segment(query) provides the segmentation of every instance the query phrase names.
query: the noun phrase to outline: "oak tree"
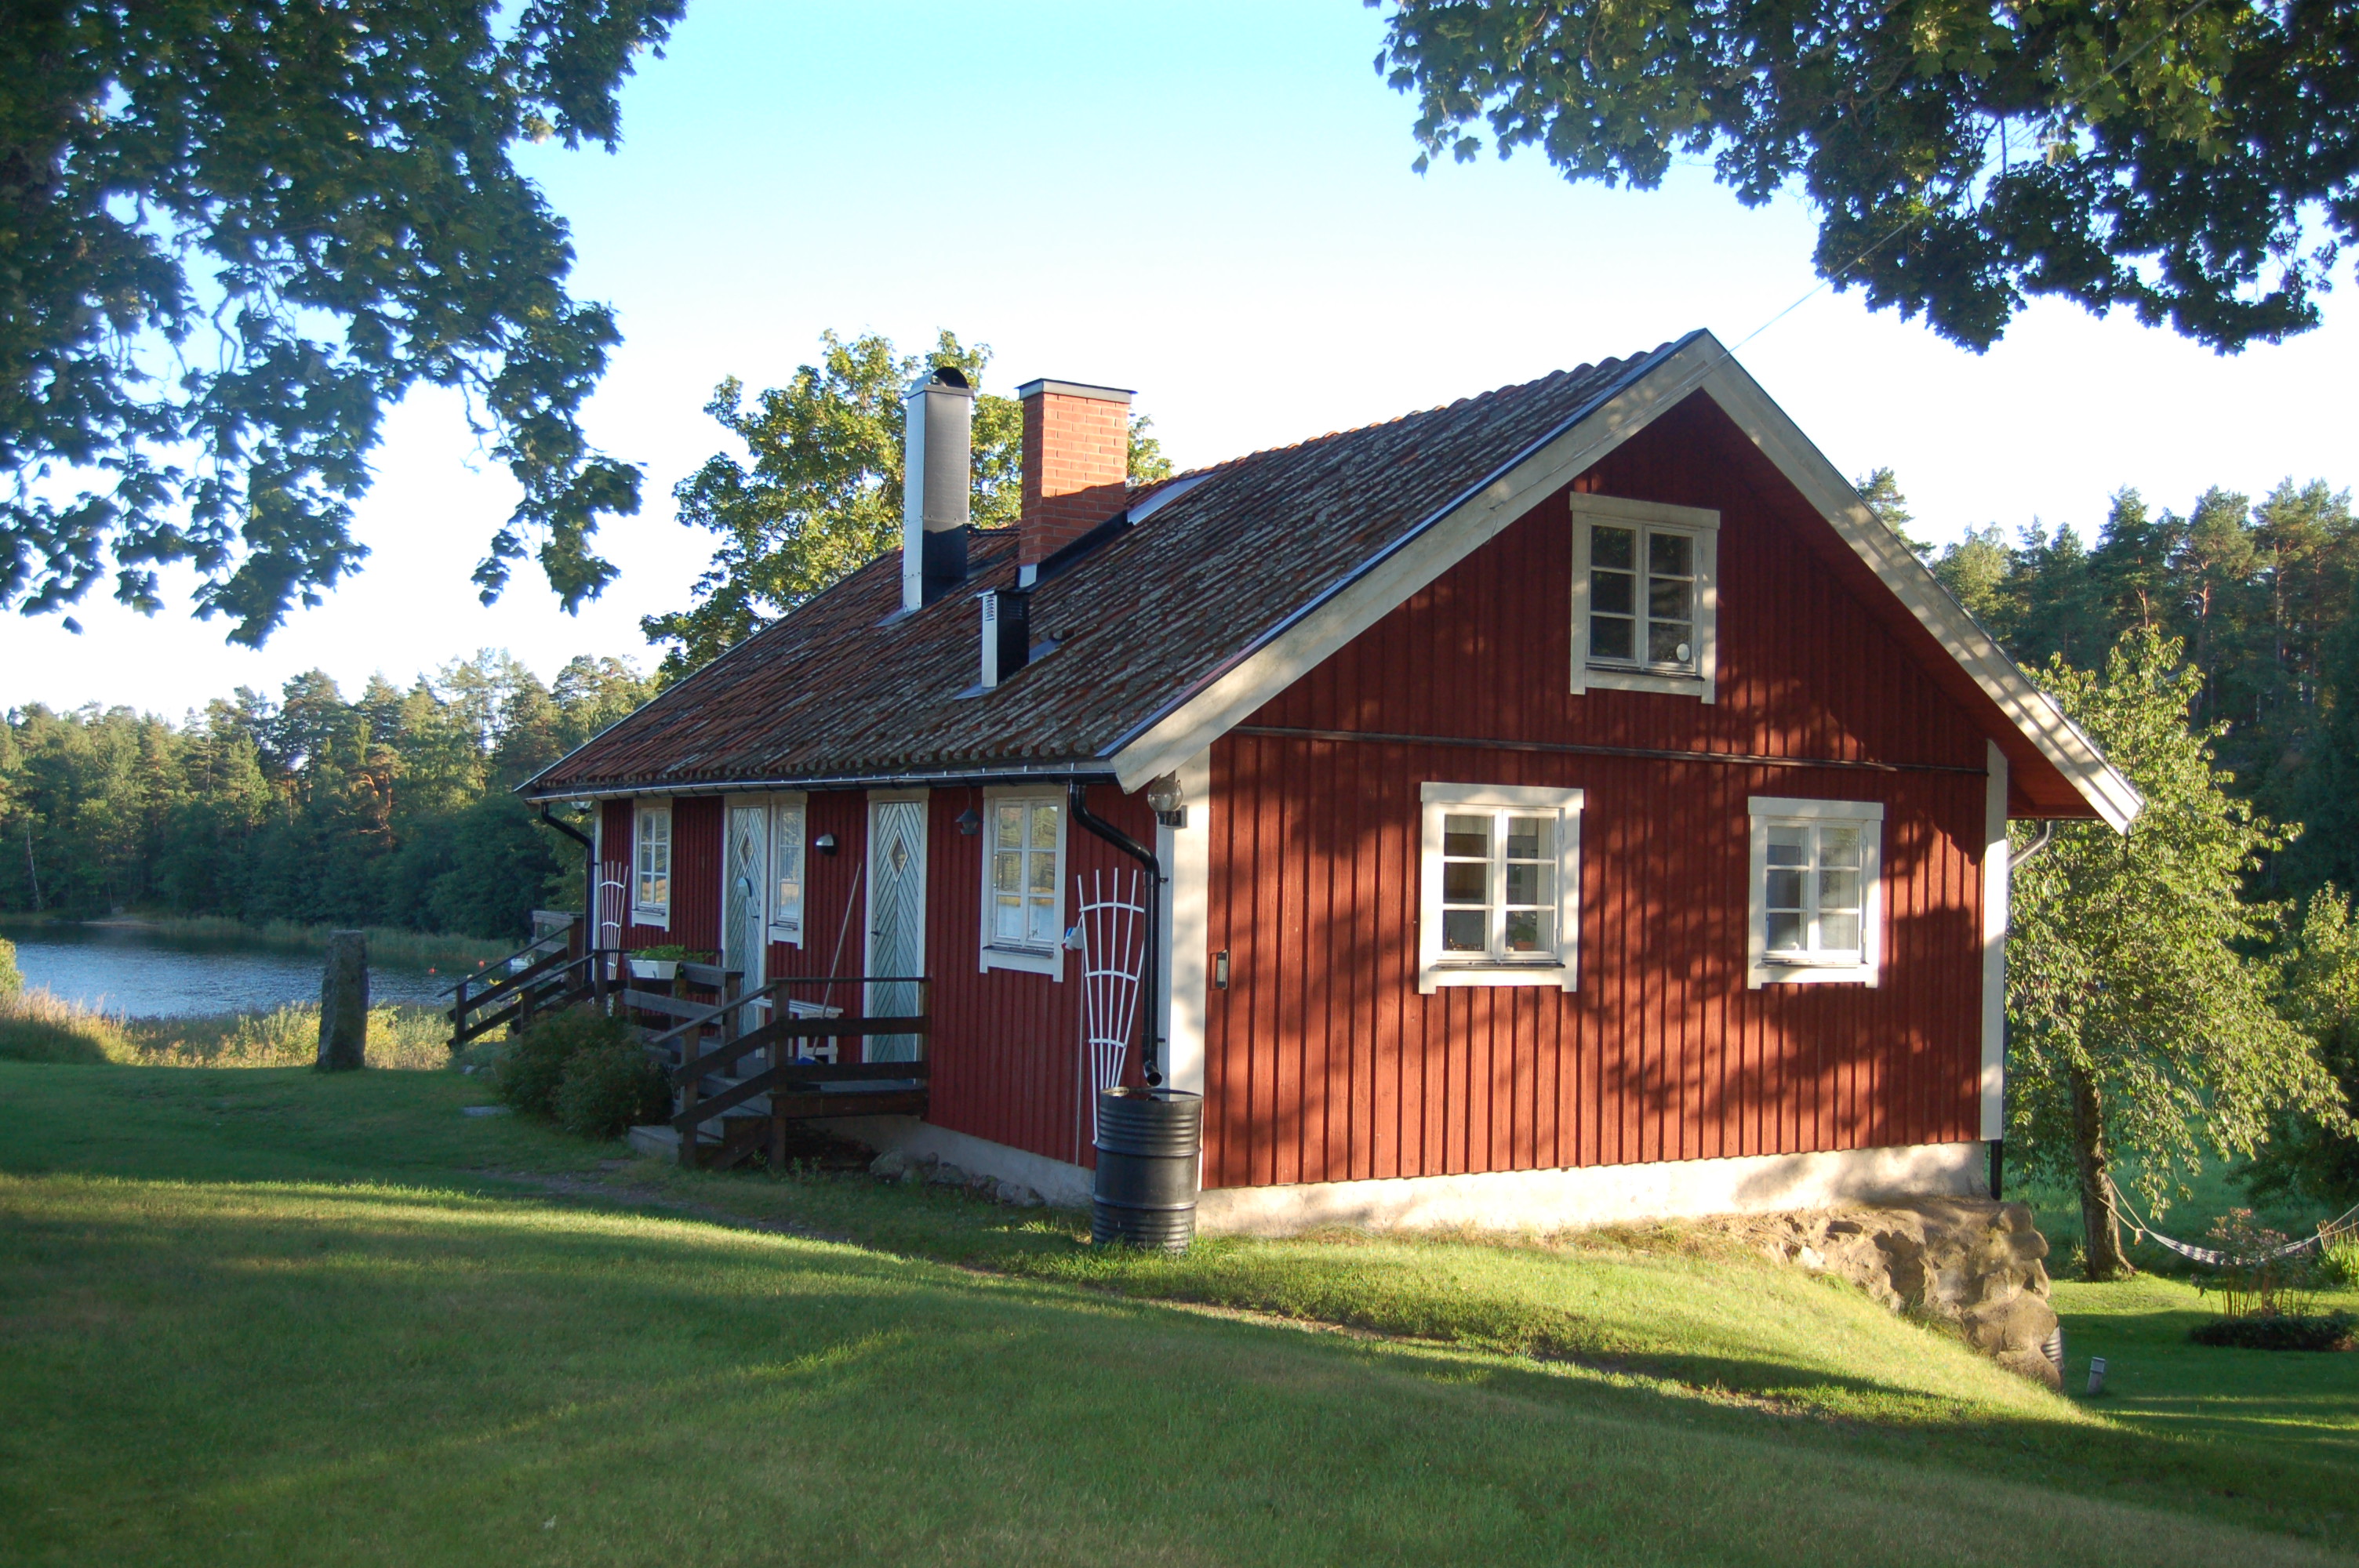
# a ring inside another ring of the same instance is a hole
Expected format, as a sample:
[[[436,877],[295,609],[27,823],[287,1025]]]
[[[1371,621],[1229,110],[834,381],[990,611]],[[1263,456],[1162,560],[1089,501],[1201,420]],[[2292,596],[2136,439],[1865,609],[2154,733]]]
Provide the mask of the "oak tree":
[[[110,575],[116,599],[150,614],[161,606],[160,569],[179,562],[195,568],[197,613],[230,619],[232,641],[258,645],[297,603],[312,604],[366,555],[350,530],[387,407],[418,384],[454,389],[523,493],[473,574],[487,601],[531,552],[569,610],[603,589],[615,569],[591,548],[599,517],[636,509],[640,471],[592,449],[577,418],[618,336],[611,310],[568,295],[569,232],[510,156],[518,142],[616,145],[619,85],[638,52],[661,45],[685,0],[6,0],[0,4],[0,606],[60,611]]]
[[[1859,285],[1872,307],[1923,315],[1944,336],[1978,350],[1995,341],[2028,295],[2059,295],[2102,312],[2117,305],[2224,351],[2312,328],[2342,244],[2359,237],[2359,9],[2338,0],[2038,0],[2000,5],[1935,0],[1397,0],[1375,65],[1417,103],[1418,168],[1439,155],[1471,160],[1486,127],[1501,156],[1533,147],[1569,179],[1656,188],[1676,160],[1709,158],[1717,178],[1753,206],[1797,185],[1821,214],[1815,265],[1838,288]]]
[[[928,354],[899,355],[889,340],[870,332],[847,341],[831,330],[822,334],[821,359],[748,403],[742,382],[732,376],[717,387],[705,410],[740,440],[746,457],[719,453],[674,488],[680,523],[717,534],[720,542],[686,609],[642,619],[642,630],[652,643],[669,643],[658,676],[669,680],[694,669],[902,541],[905,389],[928,366],[953,365],[979,390],[992,353],[987,344],[968,348],[946,330]],[[978,390],[973,415],[973,523],[984,528],[1013,524],[1021,503],[1022,411],[1016,400]],[[1132,417],[1128,468],[1134,481],[1164,477],[1171,470],[1144,417]]]

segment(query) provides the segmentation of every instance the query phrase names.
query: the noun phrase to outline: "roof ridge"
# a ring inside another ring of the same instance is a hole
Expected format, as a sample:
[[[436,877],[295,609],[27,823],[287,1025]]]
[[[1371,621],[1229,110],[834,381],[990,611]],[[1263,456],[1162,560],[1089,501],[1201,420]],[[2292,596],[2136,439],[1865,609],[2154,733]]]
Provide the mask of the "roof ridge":
[[[1135,497],[1191,475],[1207,475],[1261,459],[1301,450],[1332,440],[1375,432],[1434,415],[1519,394],[1560,379],[1581,379],[1644,356],[1636,355],[1624,359],[1612,358],[1551,371],[1527,381],[1487,389],[1444,403],[1409,410],[1396,416],[1359,426],[1343,427],[1273,446],[1260,448],[1198,468],[1180,470],[1131,492]]]

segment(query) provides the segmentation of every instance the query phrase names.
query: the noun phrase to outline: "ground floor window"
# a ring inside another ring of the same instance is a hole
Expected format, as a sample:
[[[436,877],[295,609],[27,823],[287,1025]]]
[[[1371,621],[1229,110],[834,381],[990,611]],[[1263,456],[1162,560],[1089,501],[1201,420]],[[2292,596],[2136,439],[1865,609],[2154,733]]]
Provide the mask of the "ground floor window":
[[[636,810],[636,833],[635,920],[643,925],[668,925],[670,891],[671,815],[669,802],[641,802]]]
[[[1579,839],[1582,791],[1539,787],[1428,783],[1421,786],[1419,990],[1459,985],[1554,985],[1571,990],[1576,983]]]
[[[1064,800],[1060,793],[992,789],[985,794],[984,827],[982,968],[1012,968],[1061,977],[1065,829]]]
[[[1751,834],[1748,985],[1831,980],[1875,984],[1877,966],[1882,803],[1754,797],[1749,802]]]

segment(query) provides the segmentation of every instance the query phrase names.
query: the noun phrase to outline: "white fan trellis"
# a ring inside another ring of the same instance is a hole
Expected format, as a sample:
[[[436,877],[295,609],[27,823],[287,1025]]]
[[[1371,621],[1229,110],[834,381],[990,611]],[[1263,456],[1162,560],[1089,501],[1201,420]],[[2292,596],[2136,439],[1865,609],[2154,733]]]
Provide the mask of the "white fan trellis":
[[[623,946],[629,886],[627,863],[620,861],[603,861],[598,864],[595,897],[596,925],[592,935],[593,946],[607,951],[608,979],[615,978],[614,953]]]
[[[1092,1137],[1096,1132],[1096,1091],[1119,1087],[1140,1003],[1145,949],[1147,908],[1143,899],[1143,872],[1092,871],[1085,885],[1077,873],[1075,892],[1079,917],[1066,942],[1069,948],[1077,948],[1082,957],[1083,1067],[1091,1092],[1087,1094]]]

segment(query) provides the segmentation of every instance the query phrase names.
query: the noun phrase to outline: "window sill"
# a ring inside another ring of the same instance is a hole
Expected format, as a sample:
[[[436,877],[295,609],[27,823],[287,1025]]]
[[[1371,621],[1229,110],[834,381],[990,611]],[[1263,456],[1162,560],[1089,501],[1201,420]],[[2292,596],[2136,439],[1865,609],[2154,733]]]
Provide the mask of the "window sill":
[[[802,944],[799,928],[774,926],[767,927],[766,936],[768,943],[799,947]]]
[[[1055,980],[1061,980],[1061,949],[1046,952],[1025,949],[1009,949],[985,946],[981,951],[979,972],[988,972],[995,968],[1045,975]]]
[[[1573,967],[1559,961],[1550,962],[1436,964],[1422,967],[1419,980],[1419,994],[1430,994],[1437,989],[1476,987],[1553,987],[1569,992],[1576,989]]]
[[[1591,665],[1585,666],[1584,684],[1588,689],[1631,690],[1697,697],[1708,703],[1713,700],[1712,684],[1700,675],[1668,675],[1614,665]]]
[[[650,908],[639,907],[634,909],[631,915],[632,923],[638,925],[669,930],[669,908]]]
[[[1757,959],[1751,964],[1747,988],[1757,989],[1768,985],[1825,983],[1847,983],[1875,987],[1878,983],[1878,967],[1869,964],[1845,964]]]

